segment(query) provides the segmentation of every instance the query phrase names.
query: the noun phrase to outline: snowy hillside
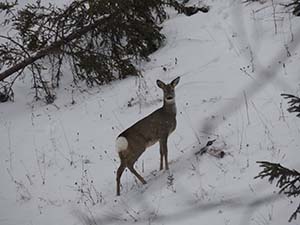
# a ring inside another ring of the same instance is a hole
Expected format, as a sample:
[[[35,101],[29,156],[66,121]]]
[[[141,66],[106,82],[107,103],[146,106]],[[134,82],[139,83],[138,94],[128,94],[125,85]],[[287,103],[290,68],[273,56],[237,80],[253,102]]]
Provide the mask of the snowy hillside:
[[[260,170],[256,161],[266,160],[280,163],[290,168],[300,170],[299,158],[300,150],[300,119],[286,111],[288,102],[281,97],[280,93],[300,94],[300,46],[300,19],[284,12],[284,8],[277,4],[275,17],[271,1],[264,4],[255,3],[243,4],[236,0],[209,0],[205,2],[212,8],[207,14],[198,13],[190,17],[169,10],[170,18],[164,22],[163,31],[167,38],[164,46],[150,57],[151,61],[139,65],[145,78],[130,78],[83,92],[76,90],[72,92],[72,86],[57,90],[58,101],[51,105],[33,101],[33,94],[22,80],[15,85],[15,102],[0,103],[0,225],[47,225],[154,224],[267,225],[300,224],[300,219],[288,223],[288,219],[299,203],[299,199],[288,198],[277,194],[278,190],[265,180],[253,179]],[[120,162],[115,149],[115,139],[120,132],[162,105],[162,92],[156,85],[156,78],[168,82],[178,76],[182,77],[176,89],[177,128],[168,140],[170,171],[159,171],[159,144],[149,147],[135,165],[148,183],[142,186],[128,170],[123,173],[121,196],[116,196],[115,174]],[[196,156],[197,151],[211,139],[217,139],[213,146],[225,152],[225,157],[220,159],[207,154]],[[197,4],[198,0],[192,0],[190,4]]]

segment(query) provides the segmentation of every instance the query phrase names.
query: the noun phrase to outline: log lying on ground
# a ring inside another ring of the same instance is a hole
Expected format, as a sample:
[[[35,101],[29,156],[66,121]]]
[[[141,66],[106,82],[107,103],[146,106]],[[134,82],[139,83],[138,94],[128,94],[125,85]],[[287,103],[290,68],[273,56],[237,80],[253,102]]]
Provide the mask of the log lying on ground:
[[[30,65],[36,61],[48,55],[50,55],[58,51],[63,45],[76,39],[84,35],[98,26],[104,21],[102,20],[108,17],[102,17],[102,18],[98,20],[94,23],[86,26],[78,30],[74,31],[66,37],[57,41],[42,49],[32,56],[24,59],[24,60],[9,68],[3,72],[0,73],[0,81],[2,81],[8,77]]]

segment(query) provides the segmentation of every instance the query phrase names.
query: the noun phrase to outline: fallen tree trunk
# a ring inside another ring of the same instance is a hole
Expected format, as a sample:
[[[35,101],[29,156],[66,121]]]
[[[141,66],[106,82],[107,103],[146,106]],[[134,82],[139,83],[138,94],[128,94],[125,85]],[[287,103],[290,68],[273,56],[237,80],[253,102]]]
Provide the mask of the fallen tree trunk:
[[[26,58],[22,61],[4,71],[0,73],[0,81],[2,81],[8,77],[30,65],[36,61],[46,56],[58,51],[64,44],[72,41],[84,35],[98,26],[103,22],[102,20],[108,17],[103,17],[94,23],[86,26],[80,29],[73,32],[66,37],[57,41],[46,47],[37,52],[36,54],[30,57]]]

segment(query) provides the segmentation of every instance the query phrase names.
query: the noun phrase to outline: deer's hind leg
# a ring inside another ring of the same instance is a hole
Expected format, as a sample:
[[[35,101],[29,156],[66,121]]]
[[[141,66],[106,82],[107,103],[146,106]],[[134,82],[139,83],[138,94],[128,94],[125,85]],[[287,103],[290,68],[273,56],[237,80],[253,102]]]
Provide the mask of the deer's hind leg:
[[[116,179],[117,183],[117,190],[116,188],[117,196],[121,195],[120,194],[120,181],[122,174],[126,167],[125,163],[121,161],[121,165],[119,167],[117,171]]]
[[[127,166],[130,171],[139,179],[141,183],[146,184],[147,183],[144,179],[134,168],[133,164]]]

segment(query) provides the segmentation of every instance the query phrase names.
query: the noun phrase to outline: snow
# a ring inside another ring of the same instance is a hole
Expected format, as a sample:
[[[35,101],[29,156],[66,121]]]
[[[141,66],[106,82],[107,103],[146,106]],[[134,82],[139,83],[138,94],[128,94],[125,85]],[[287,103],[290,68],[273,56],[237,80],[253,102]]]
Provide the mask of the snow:
[[[276,194],[278,189],[265,180],[253,179],[260,170],[256,161],[267,160],[280,163],[287,167],[300,170],[299,157],[299,147],[300,119],[286,111],[287,103],[279,94],[283,93],[300,94],[299,45],[299,19],[283,12],[283,7],[277,6],[276,22],[277,30],[276,35],[271,3],[241,5],[239,1],[205,1],[212,8],[208,14],[199,13],[187,18],[169,9],[170,18],[164,22],[163,32],[167,38],[164,46],[151,56],[151,61],[138,65],[143,72],[144,78],[130,78],[84,92],[76,91],[70,86],[56,90],[58,98],[54,105],[46,105],[42,102],[33,102],[33,93],[28,88],[26,81],[19,81],[15,88],[15,102],[1,103],[0,108],[0,175],[1,179],[0,198],[0,224],[7,225],[59,224],[63,225],[96,224],[209,224],[237,225],[241,224],[276,225],[288,224],[288,218],[299,204],[299,200]],[[176,89],[177,128],[168,141],[170,171],[159,171],[159,155],[158,144],[148,148],[135,165],[147,182],[146,186],[140,184],[129,171],[125,171],[122,177],[121,197],[116,196],[115,172],[120,163],[115,148],[115,140],[120,132],[161,106],[162,91],[156,85],[156,78],[168,82],[178,76],[182,77]],[[206,154],[199,156],[194,154],[211,139],[218,139],[213,145],[227,154],[221,159]],[[64,83],[70,82],[66,77],[71,72],[65,69]],[[289,224],[299,224],[299,219]],[[190,4],[199,2],[194,0]]]

